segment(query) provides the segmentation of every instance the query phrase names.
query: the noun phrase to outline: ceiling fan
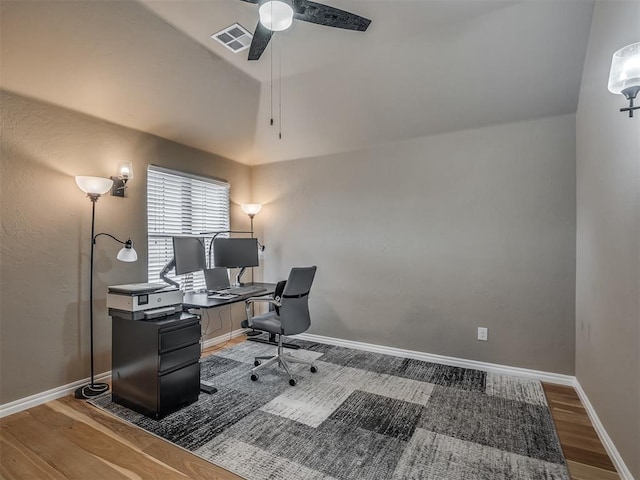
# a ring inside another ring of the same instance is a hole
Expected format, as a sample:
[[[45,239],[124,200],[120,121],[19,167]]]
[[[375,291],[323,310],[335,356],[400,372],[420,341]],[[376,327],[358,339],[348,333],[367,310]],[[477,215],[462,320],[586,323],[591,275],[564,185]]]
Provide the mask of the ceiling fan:
[[[260,19],[255,30],[249,52],[248,60],[258,60],[266,48],[274,32],[285,30],[290,27],[294,19],[331,27],[359,31],[366,31],[372,20],[326,5],[307,0],[241,0],[248,3],[259,4],[259,11]]]

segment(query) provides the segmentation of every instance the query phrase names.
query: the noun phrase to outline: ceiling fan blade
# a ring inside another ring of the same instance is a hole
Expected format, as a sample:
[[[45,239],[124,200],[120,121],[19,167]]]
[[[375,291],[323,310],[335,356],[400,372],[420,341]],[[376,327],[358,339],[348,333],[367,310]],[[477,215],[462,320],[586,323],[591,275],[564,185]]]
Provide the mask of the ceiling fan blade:
[[[259,22],[258,23],[255,30],[253,36],[249,51],[248,60],[258,60],[266,48],[270,40],[273,33],[272,31],[266,28]]]
[[[294,14],[295,19],[326,26],[344,29],[360,31],[366,31],[372,20],[326,5],[310,1],[303,1],[298,5]]]

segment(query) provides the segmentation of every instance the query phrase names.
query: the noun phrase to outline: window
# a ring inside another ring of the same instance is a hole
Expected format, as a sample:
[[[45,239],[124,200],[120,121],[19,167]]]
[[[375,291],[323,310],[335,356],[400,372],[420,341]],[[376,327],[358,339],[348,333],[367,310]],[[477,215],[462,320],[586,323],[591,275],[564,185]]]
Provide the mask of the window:
[[[229,230],[229,195],[230,187],[228,183],[207,178],[187,174],[151,165],[148,169],[147,184],[148,250],[148,282],[158,282],[160,270],[173,258],[172,236],[180,235],[197,235],[202,233]],[[173,270],[166,276],[180,283],[184,291],[205,288],[204,278],[201,271],[177,277]],[[204,241],[208,247],[210,237]]]

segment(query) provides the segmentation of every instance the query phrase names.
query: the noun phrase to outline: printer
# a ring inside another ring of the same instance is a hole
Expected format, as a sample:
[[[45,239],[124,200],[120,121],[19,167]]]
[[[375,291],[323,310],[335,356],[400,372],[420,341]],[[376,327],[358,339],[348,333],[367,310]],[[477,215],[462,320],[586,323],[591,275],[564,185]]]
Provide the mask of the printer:
[[[109,315],[127,318],[133,320],[148,320],[168,316],[182,311],[183,292],[175,287],[157,283],[139,283],[122,285],[108,286],[107,303]]]

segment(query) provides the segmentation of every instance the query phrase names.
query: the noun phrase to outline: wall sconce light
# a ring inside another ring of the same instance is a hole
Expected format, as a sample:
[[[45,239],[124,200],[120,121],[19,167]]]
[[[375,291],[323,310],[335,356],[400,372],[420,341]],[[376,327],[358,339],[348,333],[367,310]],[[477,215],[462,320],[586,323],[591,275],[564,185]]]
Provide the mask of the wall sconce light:
[[[132,179],[134,175],[132,163],[130,162],[118,162],[117,176],[112,176],[111,179],[113,181],[113,185],[111,189],[111,195],[119,197],[125,197],[126,187],[127,182]]]
[[[101,233],[95,234],[95,205],[99,197],[107,192],[111,189],[114,182],[110,179],[98,177],[82,176],[78,176],[74,178],[79,188],[86,193],[92,203],[91,242],[89,302],[90,314],[90,350],[91,364],[90,371],[91,375],[89,384],[79,387],[75,392],[75,398],[88,399],[107,391],[110,387],[105,383],[96,383],[94,377],[94,351],[93,328],[93,279],[94,257],[94,246],[99,236],[106,236],[111,238],[124,246],[117,254],[117,259],[124,262],[133,262],[137,260],[137,254],[130,239],[126,241],[122,241],[107,233]]]
[[[619,109],[622,112],[629,112],[629,117],[634,117],[633,112],[640,108],[640,106],[634,106],[634,100],[640,90],[640,42],[619,49],[613,55],[608,84],[609,91],[614,94],[622,94],[629,102],[629,107]]]

